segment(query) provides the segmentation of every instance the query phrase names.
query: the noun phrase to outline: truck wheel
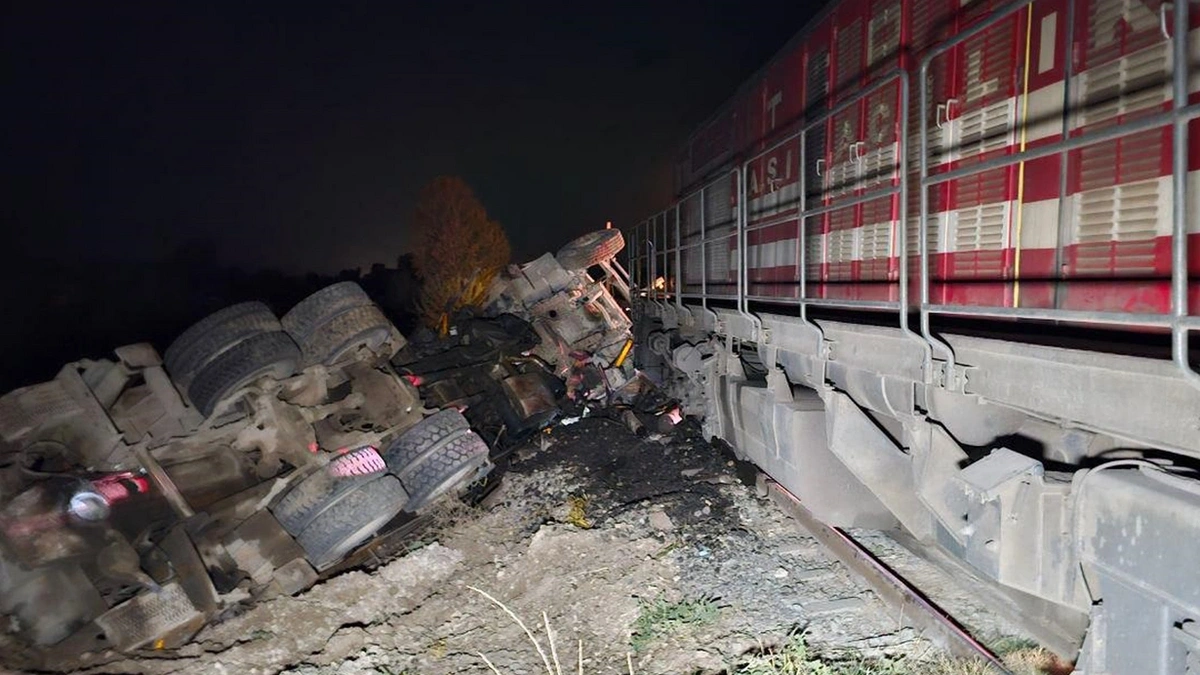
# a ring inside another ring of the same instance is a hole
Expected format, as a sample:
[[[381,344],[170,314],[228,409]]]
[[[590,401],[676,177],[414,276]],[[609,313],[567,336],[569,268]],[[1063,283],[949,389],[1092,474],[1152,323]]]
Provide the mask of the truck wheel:
[[[340,497],[324,506],[305,528],[296,536],[296,540],[304,550],[309,561],[319,571],[337,563],[347,554],[366,541],[404,509],[408,500],[407,495],[399,480],[389,475],[375,477],[351,490],[344,492]]]
[[[372,301],[357,283],[350,281],[344,281],[327,286],[313,293],[297,304],[281,318],[283,329],[299,343],[303,343],[313,331],[333,318],[350,309],[371,305]]]
[[[282,330],[281,324],[266,304],[259,302],[247,302],[230,306],[211,314],[190,327],[177,337],[166,350],[163,359],[165,368],[179,387],[184,390],[195,377],[196,373],[220,354],[247,338],[257,334]]]
[[[289,534],[297,536],[316,518],[327,508],[338,501],[347,493],[378,477],[377,475],[340,477],[330,475],[326,468],[322,468],[293,485],[271,509],[276,518]]]
[[[623,236],[620,230],[612,229],[593,231],[576,239],[560,249],[556,256],[558,263],[565,269],[569,271],[582,270],[614,257],[623,249],[625,244]]]
[[[415,513],[458,486],[467,484],[485,475],[492,467],[488,457],[489,449],[486,443],[474,432],[469,431],[439,446],[396,474],[410,496],[406,510]]]
[[[389,357],[403,346],[403,338],[383,313],[355,282],[339,282],[318,291],[299,303],[283,317],[281,324],[301,348],[305,366],[317,364],[334,365],[347,361],[363,348],[377,355]],[[390,351],[384,355],[385,345]]]
[[[295,373],[301,357],[296,345],[288,335],[282,332],[269,332],[251,336],[218,355],[199,370],[187,390],[188,396],[194,406],[207,417],[211,414],[220,402],[232,393],[259,378],[268,375],[280,380]]]
[[[405,431],[388,445],[381,454],[390,472],[397,474],[421,459],[424,455],[434,451],[440,446],[469,431],[470,425],[464,416],[455,409],[443,410],[423,419]]]
[[[372,304],[347,310],[314,329],[305,340],[299,342],[305,365],[336,365],[352,360],[362,349],[371,354],[388,358],[403,346],[403,339],[380,309]]]

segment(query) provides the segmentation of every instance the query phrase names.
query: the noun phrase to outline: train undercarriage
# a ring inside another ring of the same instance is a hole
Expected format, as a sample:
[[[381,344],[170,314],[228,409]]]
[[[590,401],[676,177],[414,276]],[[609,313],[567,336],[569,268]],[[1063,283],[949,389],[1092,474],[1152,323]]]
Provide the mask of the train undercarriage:
[[[980,592],[1042,644],[1091,673],[1182,673],[1200,657],[1200,474],[1200,395],[1168,361],[959,335],[943,336],[955,355],[955,377],[927,381],[928,364],[945,374],[945,362],[927,363],[921,346],[896,328],[831,321],[803,321],[799,317],[642,300],[637,305],[638,364],[684,403],[685,411],[703,417],[706,434],[727,440],[739,455],[759,466],[829,526],[881,529],[928,558],[978,579]]]

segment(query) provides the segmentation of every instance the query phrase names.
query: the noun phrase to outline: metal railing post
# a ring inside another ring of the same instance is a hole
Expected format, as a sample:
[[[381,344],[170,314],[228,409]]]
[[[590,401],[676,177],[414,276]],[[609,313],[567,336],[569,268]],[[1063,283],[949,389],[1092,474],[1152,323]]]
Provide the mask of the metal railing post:
[[[740,252],[739,277],[741,281],[739,312],[751,322],[752,330],[752,338],[756,343],[760,341],[762,336],[761,319],[749,312],[749,306],[748,235],[747,231],[750,212],[749,206],[748,177],[749,159],[742,166],[742,177],[739,185],[742,196],[739,211],[738,229],[741,241]]]
[[[680,217],[680,203],[677,202],[675,206],[675,268],[674,272],[675,276],[675,295],[676,307],[681,310],[683,306],[682,303],[683,273],[682,268],[682,247]]]
[[[799,193],[799,205],[797,215],[798,224],[797,233],[800,242],[799,259],[799,316],[804,323],[808,324],[807,309],[807,220],[806,212],[807,206],[807,177],[806,162],[807,154],[806,133],[799,133],[799,162],[798,179],[800,188]]]
[[[699,191],[700,197],[700,258],[701,280],[701,307],[706,310],[707,308],[707,278],[708,270],[706,246],[706,203],[705,192],[708,185],[703,185]]]
[[[1191,368],[1189,356],[1189,331],[1184,323],[1189,315],[1188,296],[1189,271],[1188,266],[1188,229],[1187,225],[1188,205],[1187,175],[1188,171],[1188,119],[1183,112],[1188,103],[1189,55],[1188,45],[1189,29],[1189,0],[1177,0],[1174,4],[1173,69],[1172,91],[1173,95],[1173,177],[1173,206],[1171,304],[1173,320],[1172,329],[1172,358],[1186,380],[1200,389],[1200,375]]]
[[[919,181],[918,247],[919,255],[919,317],[921,334],[931,349],[929,367],[925,369],[926,383],[933,383],[932,351],[937,350],[946,362],[947,373],[944,379],[948,380],[954,364],[954,356],[950,347],[933,336],[930,327],[930,280],[928,238],[929,195],[925,180],[928,175],[928,76],[929,66],[936,53],[936,49],[922,60],[919,70],[919,135],[918,139]]]
[[[930,383],[932,375],[932,344],[909,326],[909,281],[910,263],[908,257],[908,196],[909,182],[908,159],[908,132],[910,104],[910,84],[908,71],[901,71],[899,79],[900,101],[897,150],[898,192],[898,225],[899,297],[899,326],[903,333],[921,346],[923,357],[923,372],[925,381]]]
[[[1069,187],[1070,151],[1065,149],[1060,152],[1059,159],[1060,174],[1058,216],[1058,238],[1054,253],[1052,300],[1052,307],[1061,307],[1063,291],[1066,242],[1070,239],[1071,233],[1070,223],[1071,219],[1068,192]],[[1061,139],[1070,138],[1074,94],[1072,86],[1074,59],[1069,57],[1064,58],[1063,72],[1064,70],[1061,130]],[[1075,32],[1075,0],[1067,0],[1066,5],[1065,31],[1069,43],[1073,43]]]
[[[652,240],[652,227],[650,225],[647,239],[646,240],[646,254],[647,260],[646,265],[648,278],[647,297],[647,301],[653,301],[655,292],[655,280],[656,250],[654,242]]]

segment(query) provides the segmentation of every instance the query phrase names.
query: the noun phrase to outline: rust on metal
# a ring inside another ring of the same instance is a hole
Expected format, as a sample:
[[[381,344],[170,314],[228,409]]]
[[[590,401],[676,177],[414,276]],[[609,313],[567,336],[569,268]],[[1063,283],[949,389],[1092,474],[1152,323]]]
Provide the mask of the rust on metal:
[[[809,532],[852,572],[864,580],[879,597],[889,604],[901,609],[902,615],[927,637],[956,656],[980,659],[987,663],[998,675],[1011,675],[1002,662],[992,651],[973,637],[954,619],[843,530],[823,524],[785,487],[760,473],[759,480],[763,482],[769,497]]]

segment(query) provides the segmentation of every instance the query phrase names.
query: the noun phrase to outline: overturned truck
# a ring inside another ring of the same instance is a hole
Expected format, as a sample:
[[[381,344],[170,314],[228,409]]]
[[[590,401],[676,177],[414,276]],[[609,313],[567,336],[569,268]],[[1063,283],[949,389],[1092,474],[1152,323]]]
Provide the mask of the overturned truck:
[[[406,341],[356,284],[345,281],[316,292],[279,319],[261,302],[244,303],[221,310],[189,328],[160,356],[148,343],[117,348],[114,360],[71,362],[51,381],[16,390],[0,398],[0,612],[7,617],[5,660],[22,667],[74,667],[142,647],[165,648],[181,645],[207,622],[249,601],[301,591],[334,570],[382,531],[489,473],[489,448],[457,410],[426,409],[416,387],[388,363]]]
[[[0,396],[0,613],[7,622],[0,636],[5,666],[63,670],[96,664],[142,649],[168,649],[182,645],[206,624],[274,595],[298,593],[334,573],[383,559],[402,548],[435,501],[469,491],[476,498],[496,484],[489,475],[504,452],[554,420],[577,372],[595,373],[595,390],[579,394],[604,398],[632,377],[628,276],[615,258],[624,244],[620,231],[608,230],[581,237],[558,252],[506,270],[493,284],[484,310],[452,324],[452,334],[418,344],[408,342],[356,283],[342,282],[320,289],[278,319],[263,302],[240,303],[216,312],[183,332],[161,356],[149,343],[116,348],[115,358],[66,364],[54,379]]]

